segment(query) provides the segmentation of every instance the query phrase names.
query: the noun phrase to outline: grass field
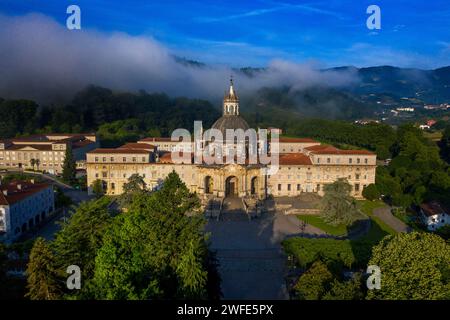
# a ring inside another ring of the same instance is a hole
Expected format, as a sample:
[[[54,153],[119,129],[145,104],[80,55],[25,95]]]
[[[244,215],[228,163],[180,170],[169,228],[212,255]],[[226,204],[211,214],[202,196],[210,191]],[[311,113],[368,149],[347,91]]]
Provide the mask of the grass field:
[[[375,201],[362,200],[357,202],[359,207],[362,212],[371,218],[372,222],[371,228],[368,233],[361,238],[366,238],[367,240],[374,241],[381,240],[385,236],[389,234],[395,235],[397,232],[373,214],[373,210],[381,207],[386,206],[381,200]]]
[[[366,214],[371,220],[371,226],[367,234],[361,236],[355,239],[314,239],[298,237],[288,239],[283,241],[283,246],[287,254],[295,256],[297,262],[302,268],[306,267],[319,258],[330,264],[342,263],[345,267],[366,267],[372,253],[372,248],[382,239],[386,236],[397,233],[382,221],[373,215],[373,210],[386,205],[381,201],[358,201],[358,206],[362,212]],[[341,232],[345,232],[346,227],[333,227],[325,223],[319,216],[298,216],[299,219],[307,222],[331,234],[337,235]]]
[[[347,234],[347,230],[346,226],[343,225],[333,226],[325,222],[320,216],[314,215],[298,215],[297,217],[298,219],[318,228],[322,230],[331,235],[338,236],[346,235]]]
[[[372,221],[371,227],[368,233],[360,238],[363,240],[375,241],[382,239],[385,236],[389,234],[394,234],[397,232],[389,226],[380,219],[373,215],[373,210],[377,208],[385,206],[385,204],[381,201],[371,201],[363,200],[361,201],[357,201],[358,206],[361,211],[369,217]],[[335,236],[344,236],[348,233],[347,227],[343,225],[333,226],[325,222],[320,216],[314,215],[297,215],[298,219],[307,223],[322,230],[328,234]]]
[[[437,141],[441,140],[443,133],[439,131],[434,132],[430,132],[424,131],[423,134],[426,137],[431,140],[436,142]]]

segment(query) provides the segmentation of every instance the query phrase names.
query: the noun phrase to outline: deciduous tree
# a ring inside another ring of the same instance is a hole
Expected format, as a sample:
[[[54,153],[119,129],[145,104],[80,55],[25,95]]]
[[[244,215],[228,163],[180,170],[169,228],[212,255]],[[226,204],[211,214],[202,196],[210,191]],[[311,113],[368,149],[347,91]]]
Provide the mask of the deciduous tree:
[[[421,232],[414,232],[410,233],[400,233],[394,236],[387,236],[376,246],[373,249],[369,265],[376,265],[380,267],[381,271],[381,290],[368,290],[368,299],[409,300],[423,300],[446,299],[450,299],[450,245],[437,235]]]

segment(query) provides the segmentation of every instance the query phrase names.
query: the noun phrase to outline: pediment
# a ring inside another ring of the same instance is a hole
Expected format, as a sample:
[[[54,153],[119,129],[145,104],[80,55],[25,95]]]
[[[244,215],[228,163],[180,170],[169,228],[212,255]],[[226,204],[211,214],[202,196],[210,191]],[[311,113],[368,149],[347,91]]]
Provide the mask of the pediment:
[[[19,151],[39,151],[39,149],[29,146],[26,146],[24,147],[16,150]]]

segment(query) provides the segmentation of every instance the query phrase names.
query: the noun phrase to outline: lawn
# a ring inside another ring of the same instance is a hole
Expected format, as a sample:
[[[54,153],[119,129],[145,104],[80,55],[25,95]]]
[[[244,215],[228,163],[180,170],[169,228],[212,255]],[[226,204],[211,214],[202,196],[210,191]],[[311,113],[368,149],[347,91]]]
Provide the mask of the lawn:
[[[297,262],[301,267],[305,267],[309,265],[319,257],[329,264],[342,264],[347,267],[353,267],[357,266],[362,267],[366,266],[370,258],[372,251],[372,247],[379,243],[385,236],[397,233],[373,214],[373,210],[386,205],[381,201],[358,201],[358,206],[362,212],[366,214],[371,220],[371,226],[368,233],[356,239],[351,240],[347,239],[343,240],[333,239],[313,239],[297,237],[288,239],[283,241],[283,246],[286,253],[295,257]],[[326,223],[318,216],[300,215],[298,218],[327,232],[336,235],[340,232],[346,232],[345,227],[333,227]]]
[[[372,225],[370,230],[368,234],[364,236],[372,240],[381,239],[387,234],[391,234],[393,235],[397,233],[396,231],[377,217],[373,215],[373,210],[387,205],[379,200],[375,201],[361,200],[357,202],[358,206],[363,213],[370,217],[372,221]]]
[[[325,222],[320,216],[314,215],[297,215],[298,219],[307,223],[322,230],[331,235],[338,236],[346,235],[347,233],[347,229],[345,225],[343,225],[333,226]]]

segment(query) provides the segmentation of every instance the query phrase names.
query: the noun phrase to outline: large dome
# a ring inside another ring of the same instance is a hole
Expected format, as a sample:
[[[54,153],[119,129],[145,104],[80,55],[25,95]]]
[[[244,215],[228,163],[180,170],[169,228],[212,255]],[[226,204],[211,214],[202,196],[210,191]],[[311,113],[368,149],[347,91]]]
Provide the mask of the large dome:
[[[220,130],[222,132],[224,139],[226,136],[226,129],[242,129],[245,131],[250,128],[248,124],[241,116],[237,115],[225,115],[221,117],[212,125],[212,128]]]

